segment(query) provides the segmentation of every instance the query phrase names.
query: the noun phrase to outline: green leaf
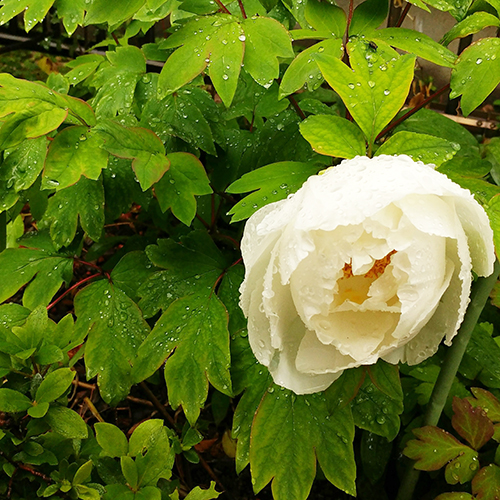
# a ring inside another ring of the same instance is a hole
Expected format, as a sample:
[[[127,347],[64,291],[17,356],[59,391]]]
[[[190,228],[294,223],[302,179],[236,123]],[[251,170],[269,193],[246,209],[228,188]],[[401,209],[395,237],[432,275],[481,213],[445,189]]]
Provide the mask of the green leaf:
[[[360,455],[363,471],[366,475],[371,483],[375,484],[383,475],[392,452],[392,444],[385,438],[364,430],[361,436]]]
[[[471,390],[475,398],[468,398],[468,401],[475,407],[480,407],[486,412],[489,419],[494,422],[500,422],[500,403],[496,397],[493,394],[486,390],[481,388],[473,387]]]
[[[152,317],[161,309],[165,311],[173,301],[192,293],[197,294],[203,294],[213,289],[216,282],[225,267],[225,263],[211,239],[206,233],[196,232],[183,240],[182,244],[176,243],[172,240],[158,240],[158,246],[154,245],[146,247],[146,253],[153,264],[164,269],[153,274],[144,285],[140,287],[139,294],[142,298],[139,305],[144,312],[145,317]]]
[[[37,419],[45,416],[50,406],[50,404],[46,402],[45,403],[37,404],[28,409],[27,413],[33,418]]]
[[[356,35],[366,35],[381,25],[387,16],[389,9],[389,4],[388,0],[366,0],[359,5],[358,5],[354,11],[349,28],[349,36]]]
[[[456,38],[463,38],[467,36],[478,32],[489,26],[493,26],[500,27],[500,20],[495,16],[487,12],[479,11],[467,16],[464,20],[458,23],[449,31],[444,35],[440,42],[442,45],[447,46]]]
[[[15,191],[16,193],[31,187],[36,180],[43,167],[47,151],[47,141],[46,137],[42,137],[35,139],[28,139],[19,144],[16,148],[5,152],[3,161],[0,168],[0,180],[5,181],[7,188]]]
[[[487,466],[482,468],[472,480],[472,491],[474,495],[477,495],[477,498],[481,500],[495,500],[498,496],[500,489],[500,468],[494,464],[490,464]]]
[[[453,459],[469,451],[473,451],[467,446],[461,443],[449,433],[437,427],[431,426],[426,426],[412,431],[418,439],[408,441],[403,452],[404,455],[416,461],[414,467],[418,470],[432,471],[440,469]]]
[[[59,191],[50,198],[44,219],[50,226],[50,234],[55,246],[59,248],[69,245],[75,237],[79,220],[82,228],[92,240],[97,241],[101,238],[104,224],[104,192],[101,180],[92,180],[82,177],[77,183]]]
[[[490,440],[494,433],[493,423],[484,412],[482,408],[474,408],[468,400],[464,399],[460,399],[454,396],[453,401],[453,409],[454,413],[452,419],[452,426],[458,433],[462,437],[476,450],[479,450],[484,444]]]
[[[374,156],[383,155],[391,155],[406,154],[416,161],[421,161],[427,164],[433,164],[438,166],[452,158],[456,151],[460,149],[460,145],[455,142],[451,143],[445,139],[430,135],[411,132],[402,131],[396,133],[381,145]]]
[[[219,497],[220,493],[215,490],[215,482],[211,482],[209,489],[202,489],[198,486],[192,489],[189,493],[185,498],[185,500],[210,500],[215,499]]]
[[[87,13],[84,24],[86,26],[93,24],[107,23],[111,26],[118,25],[130,18],[141,8],[145,1],[146,0],[123,0],[118,3],[110,3],[106,0],[93,0],[92,4],[87,9]]]
[[[316,115],[308,118],[300,124],[300,130],[302,135],[311,145],[314,150],[321,154],[343,158],[353,158],[358,155],[364,156],[366,152],[365,140],[362,131],[353,123],[344,118],[334,115]]]
[[[146,486],[148,487],[142,488],[136,492],[134,499],[135,500],[160,500],[162,499],[162,495],[161,490],[156,487],[150,486]]]
[[[425,3],[441,11],[445,12],[449,12],[454,16],[457,21],[461,21],[465,16],[469,8],[472,3],[472,0],[425,0]],[[412,3],[418,4],[412,1]]]
[[[41,383],[36,392],[35,400],[36,400],[38,404],[45,403],[50,403],[54,401],[64,394],[71,385],[76,373],[69,368],[60,368],[48,374]]]
[[[439,65],[452,68],[457,58],[456,54],[445,48],[428,36],[424,34],[414,30],[403,28],[387,28],[376,31],[372,36],[376,40],[380,40],[384,41],[390,45],[397,48],[416,55],[424,59]]]
[[[129,447],[125,434],[116,426],[105,422],[99,422],[94,425],[96,436],[96,440],[103,450],[103,455],[118,458],[127,455]]]
[[[380,45],[377,50],[372,49],[368,43],[362,40],[349,43],[352,71],[347,65],[335,58],[318,56],[316,60],[326,80],[340,96],[356,122],[364,132],[369,144],[373,144],[377,135],[390,121],[402,107],[406,99],[413,76],[415,56],[407,54],[394,59],[397,55],[391,48],[383,49]]]
[[[114,500],[118,499],[123,500],[135,500],[136,496],[134,492],[130,490],[127,486],[120,484],[107,484],[106,487],[106,493],[103,498],[103,500]]]
[[[88,379],[98,375],[98,383],[102,398],[109,404],[116,404],[127,395],[132,384],[131,373],[131,364],[136,355],[137,348],[149,332],[149,328],[136,304],[122,291],[106,280],[102,280],[92,284],[79,292],[74,300],[75,312],[78,318],[76,325],[81,331],[88,331],[88,339],[86,345],[85,356]]]
[[[154,190],[162,211],[164,212],[170,207],[172,212],[180,221],[189,227],[196,214],[196,200],[195,195],[204,195],[212,193],[208,178],[204,168],[200,161],[192,154],[179,152],[169,154],[167,158],[170,162],[170,168],[155,186]]]
[[[44,419],[53,431],[68,439],[86,439],[88,436],[88,431],[85,423],[78,413],[68,408],[61,406],[51,406],[44,418]]]
[[[478,455],[476,451],[469,448],[448,463],[445,470],[445,479],[448,484],[465,484],[466,482],[470,482],[476,473],[479,467]]]
[[[75,474],[73,478],[72,483],[74,485],[80,484],[86,482],[90,479],[93,466],[92,460],[89,460],[79,467]]]
[[[30,31],[38,22],[41,22],[54,2],[54,0],[24,0],[20,1],[14,0],[4,0],[2,3],[2,8],[0,11],[0,24],[4,24],[17,15],[24,11],[24,23],[26,32]]]
[[[244,20],[241,24],[244,31],[245,49],[244,61],[245,69],[252,77],[255,81],[267,89],[279,75],[279,58],[293,58],[294,54],[291,43],[290,35],[282,25],[274,19],[263,17],[252,17]]]
[[[135,462],[131,457],[127,456],[121,456],[120,459],[121,469],[124,476],[129,486],[135,490],[138,485],[138,473],[137,468]]]
[[[305,86],[310,90],[315,91],[323,82],[323,78],[320,70],[315,61],[317,54],[324,54],[332,57],[341,58],[343,54],[342,39],[329,39],[318,43],[306,49],[299,53],[286,70],[280,85],[280,98],[293,93]],[[319,4],[322,5],[328,5],[334,7],[330,4]]]
[[[292,498],[298,500],[307,498],[316,473],[316,457],[326,478],[338,488],[351,495],[355,495],[355,464],[352,444],[354,436],[354,427],[349,406],[338,407],[338,393],[333,386],[323,393],[299,396],[287,390],[273,385],[265,395],[255,416],[252,431],[252,445],[250,449],[250,461],[254,489],[257,493],[273,478],[272,489],[274,498]]]
[[[77,27],[83,24],[84,15],[85,13],[85,0],[56,0],[55,5],[57,9],[57,15],[62,21],[68,35],[71,36],[75,32]]]
[[[500,82],[500,39],[494,38],[486,38],[476,42],[471,45],[461,53],[451,76],[451,89],[450,98],[455,98],[461,95],[461,107],[464,117],[468,115],[484,101],[496,87]]]
[[[204,404],[208,393],[208,381],[220,392],[231,395],[231,382],[229,374],[230,359],[229,350],[229,334],[227,328],[227,312],[216,294],[191,295],[175,301],[159,319],[151,333],[139,348],[133,372],[134,380],[138,382],[153,373],[168,356],[165,366],[165,377],[169,394],[169,400],[172,407],[176,408],[181,405],[189,422],[194,425],[199,415],[200,409]]]
[[[435,498],[435,500],[475,500],[475,499],[471,494],[462,492],[454,492],[450,493],[444,493]]]
[[[330,32],[332,36],[342,39],[346,28],[346,15],[343,9],[335,5],[317,0],[311,0],[307,2],[305,10],[305,17],[308,23],[316,30]]]
[[[163,144],[159,138],[151,131],[140,127],[126,127],[111,121],[101,121],[97,127],[100,131],[104,139],[105,143],[103,147],[111,154],[121,158],[133,159],[132,167],[136,174],[143,191],[149,188],[162,177],[164,173],[168,170],[170,163],[166,156]]]
[[[161,101],[150,99],[145,106],[142,113],[141,123],[146,125],[165,141],[172,136],[178,137],[195,147],[214,155],[216,154],[213,137],[209,124],[198,104],[202,98],[204,102],[208,96],[212,104],[212,98],[203,90],[194,87],[182,90],[166,97]],[[217,112],[217,107],[216,109],[211,112]]]
[[[248,173],[228,187],[227,192],[232,193],[241,193],[258,190],[249,195],[239,202],[230,210],[229,214],[233,216],[232,221],[236,222],[249,217],[260,208],[272,202],[278,201],[285,198],[291,193],[297,191],[308,178],[318,172],[318,167],[310,164],[304,163],[287,161],[271,164]]]
[[[93,133],[83,126],[74,126],[63,129],[51,142],[45,163],[44,176],[42,183],[42,189],[53,188],[54,186],[59,190],[76,183],[82,175],[96,181],[99,177],[102,169],[107,167],[108,153],[102,148],[103,140],[99,135]]]
[[[31,400],[21,393],[17,391],[11,389],[5,388],[0,388],[0,411],[7,413],[12,413],[23,412],[30,408],[32,404]]]
[[[78,84],[95,73],[95,71],[105,60],[103,56],[95,54],[84,54],[86,55],[80,56],[66,64],[66,67],[73,68],[65,75],[70,84],[74,86]],[[72,0],[63,0],[67,2]]]
[[[30,244],[30,240],[21,240],[26,248],[7,249],[0,254],[0,267],[9,279],[0,280],[0,301],[4,301],[10,297],[26,284],[29,283],[23,294],[23,305],[31,309],[41,305],[47,305],[60,287],[63,281],[68,284],[72,277],[73,260],[66,256],[57,254],[53,248],[49,250],[36,248],[36,242]]]

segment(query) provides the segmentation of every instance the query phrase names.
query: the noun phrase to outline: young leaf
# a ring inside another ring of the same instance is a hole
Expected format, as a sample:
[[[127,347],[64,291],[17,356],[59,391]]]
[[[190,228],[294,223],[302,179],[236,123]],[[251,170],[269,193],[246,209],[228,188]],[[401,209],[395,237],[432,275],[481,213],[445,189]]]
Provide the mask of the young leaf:
[[[92,4],[87,9],[84,25],[87,26],[94,24],[108,23],[108,25],[112,26],[120,24],[133,16],[142,6],[145,2],[145,0],[123,0],[118,3],[111,3],[106,0],[93,0]]]
[[[98,383],[102,397],[108,404],[116,404],[127,395],[132,384],[131,374],[131,362],[135,358],[137,346],[142,342],[149,332],[149,328],[135,303],[122,291],[106,280],[101,280],[85,288],[78,293],[74,302],[76,315],[78,319],[76,325],[80,330],[88,333],[85,355],[88,379],[98,374]]]
[[[77,373],[68,368],[60,368],[48,374],[37,389],[35,399],[38,404],[45,403],[51,403],[63,395],[70,386],[76,374]]]
[[[454,413],[452,419],[452,425],[459,435],[468,441],[474,450],[479,450],[486,442],[490,440],[494,433],[494,428],[492,422],[481,408],[475,408],[465,399],[460,399],[454,396],[453,401],[453,409]]]
[[[372,36],[375,41],[378,40],[384,41],[390,45],[397,48],[416,55],[424,59],[432,62],[441,66],[449,67],[453,67],[457,58],[455,54],[438,43],[428,36],[415,30],[400,28],[387,28],[376,31]]]
[[[164,269],[153,274],[140,288],[138,293],[142,298],[139,305],[147,318],[154,316],[161,309],[165,311],[173,301],[190,294],[204,294],[213,288],[226,265],[210,237],[206,233],[196,232],[189,237],[185,238],[182,245],[171,240],[158,240],[158,245],[151,245],[146,248],[146,253],[153,264]]]
[[[23,294],[23,305],[31,309],[41,305],[47,305],[65,280],[67,285],[71,280],[72,276],[73,260],[63,255],[59,255],[53,248],[48,250],[36,248],[36,241],[33,248],[29,248],[30,241],[23,242],[28,248],[22,248],[8,249],[0,254],[0,269],[9,276],[9,280],[0,280],[0,301],[4,301],[15,293],[23,286],[29,283]]]
[[[311,164],[288,161],[272,164],[261,168],[248,173],[243,176],[228,187],[227,192],[232,193],[242,193],[250,191],[255,191],[236,204],[228,213],[233,216],[232,221],[236,222],[249,217],[257,210],[266,204],[286,198],[290,192],[294,192],[299,189],[308,177],[317,173],[319,168]]]
[[[17,15],[24,11],[24,19],[25,31],[28,32],[39,22],[41,22],[54,2],[54,0],[4,0],[2,3],[2,8],[0,11],[0,24],[4,24]]]
[[[94,134],[85,127],[81,126],[65,127],[51,142],[45,163],[44,176],[42,182],[42,189],[51,188],[55,186],[58,191],[78,182],[82,175],[96,181],[99,177],[102,169],[107,167],[108,153],[102,148],[103,140],[99,135]]]
[[[344,118],[334,115],[316,115],[308,118],[300,124],[300,130],[302,135],[311,145],[314,150],[321,154],[343,158],[353,158],[358,155],[362,156],[366,154],[366,149],[365,140],[362,131],[353,123]]]
[[[0,411],[7,413],[12,413],[23,412],[30,408],[32,404],[31,400],[21,393],[17,391],[11,389],[5,388],[0,388]]]
[[[486,413],[488,418],[493,422],[500,422],[500,402],[493,394],[488,391],[484,389],[475,387],[470,389],[475,397],[466,399],[476,408],[479,407],[483,409]]]
[[[343,54],[342,39],[329,39],[318,43],[300,52],[286,70],[280,85],[280,91],[279,96],[280,98],[293,93],[305,86],[309,89],[313,91],[320,87],[323,81],[323,77],[319,68],[315,61],[317,54],[324,54],[332,57],[341,58]],[[319,4],[322,5],[328,5],[334,7],[330,4]]]
[[[349,36],[356,35],[366,35],[378,27],[384,21],[388,14],[389,6],[389,2],[386,0],[366,0],[359,5],[358,5],[354,11],[349,29]]]
[[[449,31],[444,35],[440,43],[445,46],[449,45],[455,38],[463,38],[469,35],[474,34],[489,26],[493,26],[500,27],[500,20],[495,16],[487,12],[479,11],[469,15],[462,21],[458,23]]]
[[[85,0],[56,0],[57,15],[62,21],[68,35],[71,36],[79,25],[82,25],[85,13]]]
[[[132,167],[136,174],[143,191],[149,188],[162,177],[164,173],[168,170],[170,163],[165,154],[165,150],[162,142],[152,131],[138,127],[126,127],[111,121],[107,120],[99,123],[97,128],[101,133],[105,143],[103,147],[111,154],[121,158],[133,159]]]
[[[413,132],[400,131],[396,133],[380,146],[375,155],[376,156],[384,154],[388,155],[405,154],[417,161],[421,161],[427,164],[433,164],[437,166],[451,159],[456,152],[460,149],[460,145],[454,142],[452,143],[444,139],[426,134],[421,134]]]
[[[338,394],[333,386],[325,392],[308,395],[298,396],[290,391],[273,385],[264,396],[253,421],[250,452],[250,462],[255,492],[260,491],[271,479],[274,498],[291,498],[299,500],[307,498],[316,473],[316,456],[326,478],[338,488],[351,495],[355,495],[355,465],[352,444],[354,436],[354,427],[349,406],[338,407]]]
[[[120,459],[121,469],[124,476],[126,480],[128,485],[135,490],[137,489],[138,485],[138,473],[137,468],[135,462],[131,457],[127,456],[121,456]]]
[[[61,406],[51,406],[44,418],[44,420],[51,428],[55,432],[68,439],[86,439],[88,436],[88,430],[84,421],[79,414],[69,408]]]
[[[309,24],[317,31],[325,31],[330,32],[332,36],[342,39],[346,26],[346,15],[343,9],[330,3],[320,2],[317,0],[311,0],[307,2],[305,10],[305,17]]]
[[[103,56],[95,54],[85,54],[87,55],[80,56],[66,64],[66,67],[73,68],[65,75],[71,86],[72,85],[76,85],[83,81],[94,73],[95,71],[105,60]],[[67,2],[72,0],[63,0]],[[86,0],[79,0],[82,1]]]
[[[500,491],[500,467],[494,464],[489,464],[489,465],[481,469],[472,480],[472,491],[478,500],[495,500],[499,497]]]
[[[461,107],[464,117],[468,115],[482,103],[500,82],[500,39],[494,38],[485,38],[474,43],[462,52],[452,73],[451,80],[451,89],[450,98],[455,98],[461,95]]]
[[[169,394],[170,403],[174,409],[181,405],[189,422],[194,424],[207,397],[209,381],[218,391],[231,395],[231,382],[229,374],[230,359],[229,352],[229,334],[227,328],[227,313],[223,305],[214,293],[199,295],[189,295],[174,302],[158,320],[152,332],[139,348],[133,371],[134,380],[138,382],[154,373],[164,360],[168,357],[165,367],[165,377]]]
[[[425,3],[441,11],[445,12],[449,12],[457,21],[461,21],[465,16],[469,8],[472,3],[472,0],[425,0]],[[416,1],[418,1],[420,4],[420,0],[411,1],[417,5]]]
[[[377,135],[390,121],[404,104],[413,77],[415,56],[407,54],[395,59],[397,55],[392,49],[379,47],[374,51],[366,41],[349,42],[350,56],[352,71],[347,65],[335,58],[322,56],[318,56],[316,60],[326,80],[340,96],[351,114],[364,133],[370,145],[374,142]]]
[[[192,489],[189,493],[185,498],[185,500],[210,500],[215,499],[219,497],[220,493],[215,490],[215,482],[211,482],[209,489],[202,489],[198,486]]]
[[[241,25],[244,31],[243,40],[245,40],[245,51],[244,62],[246,71],[250,74],[255,81],[267,89],[279,75],[279,58],[293,58],[294,56],[289,33],[286,30],[279,22],[274,19],[263,17],[251,17],[243,21]]]
[[[469,448],[468,448],[458,456],[450,461],[445,468],[445,479],[448,484],[464,484],[471,481],[471,480],[475,475],[479,467],[478,452]]]
[[[172,212],[180,221],[189,226],[196,215],[196,200],[195,195],[204,195],[212,193],[208,178],[204,168],[200,161],[192,154],[179,152],[169,154],[167,158],[170,162],[170,168],[155,186],[155,192],[162,211],[164,212],[170,207]]]
[[[114,457],[118,458],[127,455],[129,447],[125,434],[116,426],[105,422],[99,422],[94,425],[96,436],[96,440],[101,447],[105,456]]]
[[[43,219],[50,224],[50,234],[55,246],[59,248],[69,245],[75,237],[79,219],[82,228],[92,240],[96,241],[101,238],[104,222],[104,193],[101,180],[91,180],[83,176],[77,183],[58,192],[49,199],[48,207]]]
[[[403,451],[404,455],[416,461],[414,467],[419,470],[431,471],[439,469],[455,458],[466,453],[468,451],[473,451],[467,446],[461,443],[449,433],[437,427],[431,426],[426,426],[412,431],[418,439],[410,440]]]

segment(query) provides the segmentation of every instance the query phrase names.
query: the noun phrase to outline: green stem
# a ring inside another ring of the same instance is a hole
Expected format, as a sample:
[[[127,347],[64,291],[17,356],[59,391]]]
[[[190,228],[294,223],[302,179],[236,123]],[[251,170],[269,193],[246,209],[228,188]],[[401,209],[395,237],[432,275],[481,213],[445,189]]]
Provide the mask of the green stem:
[[[493,273],[488,278],[479,278],[473,286],[471,293],[471,300],[460,329],[451,346],[448,350],[432,393],[423,422],[423,426],[429,425],[433,427],[437,425],[447,400],[453,382],[471,337],[474,328],[485,305],[491,291],[500,273],[500,263],[496,260]],[[397,500],[411,500],[419,477],[420,471],[413,468],[412,462],[402,479],[401,485],[398,493]]]
[[[7,245],[7,215],[6,211],[4,211],[0,213],[0,252],[6,249]]]

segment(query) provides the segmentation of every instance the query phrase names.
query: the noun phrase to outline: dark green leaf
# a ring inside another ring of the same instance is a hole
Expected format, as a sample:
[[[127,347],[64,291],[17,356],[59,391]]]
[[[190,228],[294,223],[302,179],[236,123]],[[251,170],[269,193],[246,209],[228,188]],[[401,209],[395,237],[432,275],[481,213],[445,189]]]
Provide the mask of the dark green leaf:
[[[30,408],[32,404],[31,400],[21,393],[17,391],[11,389],[5,388],[0,388],[0,411],[8,413],[12,413],[23,412]]]
[[[98,374],[98,383],[102,398],[110,404],[116,404],[127,395],[132,384],[131,373],[131,364],[136,354],[137,348],[148,334],[149,328],[135,303],[122,291],[106,280],[101,280],[87,287],[78,293],[74,302],[76,314],[78,318],[76,325],[81,331],[88,331],[88,339],[86,345],[85,356],[88,379]]]
[[[353,123],[344,118],[334,115],[316,115],[308,118],[300,124],[300,130],[305,139],[309,142],[314,150],[321,154],[343,158],[353,158],[358,155],[364,156],[366,153],[366,146],[364,137],[362,131]]]
[[[35,399],[38,404],[45,403],[50,403],[54,401],[64,394],[71,385],[76,374],[77,373],[68,368],[60,368],[48,374],[37,389]]]
[[[472,492],[481,500],[494,500],[498,497],[500,490],[500,468],[494,464],[490,464],[487,466],[482,468],[472,480]]]
[[[383,475],[386,467],[391,455],[392,449],[392,444],[385,438],[364,430],[361,436],[360,453],[362,467],[364,472],[372,484],[375,484]]]
[[[461,95],[461,108],[464,115],[467,116],[485,100],[500,82],[500,39],[494,38],[485,38],[474,43],[462,52],[452,73],[451,80],[451,89],[450,98],[454,98]]]
[[[227,191],[231,193],[242,193],[257,190],[239,202],[230,210],[229,214],[233,215],[233,223],[249,217],[256,211],[263,206],[268,204],[285,198],[292,192],[297,191],[308,178],[318,172],[318,167],[310,164],[289,161],[277,163],[266,166],[244,175],[241,179],[237,180],[228,187]]]
[[[389,4],[388,0],[366,0],[359,5],[358,5],[354,11],[349,29],[349,36],[356,35],[364,35],[368,34],[379,26],[380,26],[387,16],[389,9]]]
[[[154,271],[151,263],[146,255],[143,251],[133,251],[125,254],[125,255],[114,268],[111,274],[111,278],[114,284],[123,291],[133,300],[138,299],[138,289],[151,275]]]
[[[170,163],[170,168],[155,186],[155,193],[161,208],[164,212],[170,207],[172,212],[180,221],[189,226],[196,215],[196,200],[195,195],[204,195],[212,193],[208,178],[204,168],[200,161],[192,154],[179,152],[169,154],[167,157]]]

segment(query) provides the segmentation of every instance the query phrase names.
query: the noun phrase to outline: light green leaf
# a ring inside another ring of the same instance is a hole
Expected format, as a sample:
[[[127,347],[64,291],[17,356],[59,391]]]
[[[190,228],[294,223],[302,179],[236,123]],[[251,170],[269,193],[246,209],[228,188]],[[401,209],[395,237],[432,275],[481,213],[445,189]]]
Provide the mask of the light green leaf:
[[[390,45],[397,48],[416,55],[424,59],[432,62],[441,66],[449,67],[453,67],[457,58],[456,54],[445,48],[428,36],[424,34],[414,30],[403,28],[387,28],[375,31],[372,35],[374,40],[380,40],[384,41]]]
[[[243,175],[241,179],[237,180],[228,187],[227,192],[232,193],[244,193],[250,191],[255,191],[236,204],[228,213],[233,216],[232,221],[236,222],[250,217],[253,213],[266,204],[286,198],[289,194],[297,191],[310,176],[316,174],[320,168],[314,165],[304,163],[287,161],[271,164]]]
[[[122,472],[129,486],[135,490],[138,485],[138,473],[137,468],[135,462],[131,457],[127,456],[120,456],[120,463]]]
[[[36,418],[36,419],[44,417],[46,415],[50,405],[49,403],[45,402],[46,403],[36,404],[27,410],[28,416],[29,414],[32,418]]]
[[[252,430],[252,445],[250,449],[250,464],[255,492],[260,491],[269,481],[273,480],[272,489],[274,498],[292,498],[296,500],[307,500],[316,472],[316,457],[328,480],[338,488],[351,495],[355,495],[355,464],[352,444],[354,436],[354,426],[349,406],[338,407],[338,394],[334,387],[322,393],[300,396],[282,388],[273,385],[264,396],[254,419]]]
[[[98,383],[102,398],[109,404],[116,404],[127,395],[132,384],[131,373],[131,364],[136,354],[137,347],[142,342],[149,332],[149,328],[136,304],[122,291],[106,280],[101,280],[80,291],[75,298],[74,304],[77,317],[76,327],[81,331],[88,331],[88,337],[85,354],[87,373],[88,379],[98,375]]]
[[[389,48],[379,46],[375,51],[364,39],[349,43],[350,60],[352,69],[334,57],[317,56],[316,60],[326,80],[340,96],[356,122],[364,132],[369,144],[373,144],[376,137],[402,107],[406,99],[413,76],[414,70],[415,56],[409,54],[398,57],[396,52]]]
[[[93,24],[109,23],[108,25],[113,26],[118,25],[130,18],[141,8],[145,1],[146,0],[123,0],[117,3],[106,0],[94,0],[88,9],[84,24],[86,26]]]
[[[446,12],[450,12],[457,21],[461,21],[465,17],[468,10],[472,3],[472,0],[424,0],[427,4],[441,11]],[[412,1],[412,3],[418,4]]]
[[[62,396],[71,385],[76,373],[69,368],[59,368],[47,375],[41,383],[36,392],[35,400],[36,400],[38,404],[45,403],[50,403]]]
[[[189,422],[194,425],[199,415],[200,409],[204,404],[208,393],[208,381],[220,392],[231,395],[231,380],[229,374],[230,359],[229,350],[229,334],[227,328],[227,313],[223,305],[214,293],[200,295],[191,295],[175,301],[159,319],[150,335],[139,348],[134,368],[134,380],[139,381],[153,373],[166,358],[165,375],[171,407],[176,408],[181,405]]]
[[[485,38],[474,43],[462,52],[452,73],[451,80],[451,89],[450,98],[455,98],[461,95],[461,108],[464,115],[467,116],[483,102],[496,87],[500,82],[500,39],[496,38]]]
[[[114,500],[118,499],[123,500],[135,500],[136,496],[134,492],[129,489],[126,485],[120,484],[108,484],[106,487],[106,493],[103,498],[103,500]]]
[[[20,1],[16,0],[3,0],[0,12],[0,24],[4,24],[17,15],[24,11],[24,23],[26,32],[29,32],[37,23],[41,22],[54,2],[54,0],[24,0]]]
[[[347,120],[336,115],[316,115],[308,118],[300,124],[300,130],[305,139],[309,142],[314,150],[321,154],[343,158],[353,158],[358,155],[364,156],[366,152],[365,140],[362,132],[357,125]]]
[[[245,49],[244,63],[246,71],[252,76],[256,82],[265,87],[268,88],[279,75],[279,58],[293,58],[294,56],[289,33],[286,30],[279,22],[271,18],[259,17],[253,17],[244,20],[241,25],[244,31]]]
[[[52,188],[55,186],[58,191],[78,182],[82,175],[90,179],[97,180],[103,168],[107,168],[108,154],[102,147],[103,143],[102,137],[82,126],[74,126],[66,128],[59,132],[51,142],[47,155],[42,183],[42,189]]]
[[[68,439],[86,439],[88,436],[88,430],[85,423],[79,414],[69,408],[61,406],[51,406],[44,418],[44,419],[53,431]]]
[[[343,37],[346,27],[346,15],[343,9],[333,4],[316,0],[311,0],[307,2],[305,10],[305,17],[309,24],[316,30],[330,32],[332,36],[339,38]]]
[[[43,167],[47,151],[47,141],[46,137],[42,137],[35,139],[28,139],[19,144],[16,148],[9,150],[4,153],[4,159],[0,167],[0,179],[6,182],[7,187],[17,192],[27,189],[33,185]]]
[[[388,0],[366,0],[359,5],[358,5],[354,11],[349,28],[349,36],[356,35],[367,35],[381,25],[388,15],[389,9],[389,4]]]
[[[170,162],[170,168],[155,186],[155,192],[162,211],[164,212],[170,207],[172,212],[180,221],[189,226],[196,215],[196,200],[195,195],[204,195],[212,193],[208,178],[204,168],[200,161],[192,154],[179,152],[169,154],[167,158]]]
[[[162,494],[160,489],[154,486],[147,486],[147,487],[139,489],[135,495],[134,500],[162,500]]]
[[[83,81],[95,72],[95,71],[105,60],[103,56],[96,54],[84,54],[86,55],[80,56],[66,64],[66,67],[73,68],[65,75],[71,86],[72,85],[76,85]],[[67,2],[72,0],[63,0]]]
[[[332,57],[341,58],[343,54],[342,39],[329,39],[312,46],[299,53],[286,70],[280,85],[280,98],[293,93],[305,86],[310,90],[315,91],[323,82],[323,78],[320,70],[315,61],[317,54],[325,54]]]
[[[104,224],[104,193],[101,180],[92,180],[82,177],[77,183],[59,191],[50,198],[44,218],[50,226],[50,234],[55,246],[59,248],[69,245],[75,237],[79,219],[82,228],[92,240],[96,241],[101,238]]]
[[[164,173],[168,170],[170,163],[166,157],[164,147],[161,141],[152,131],[138,127],[126,127],[111,121],[104,121],[99,123],[98,127],[104,139],[105,143],[103,147],[111,154],[121,158],[133,159],[132,167],[137,176],[143,191],[149,188],[162,177]]]
[[[500,20],[495,16],[487,12],[479,11],[473,13],[465,18],[464,20],[458,23],[449,31],[444,35],[440,43],[445,46],[449,45],[455,38],[463,38],[469,35],[474,34],[489,26],[493,26],[500,27]]]
[[[444,162],[450,160],[461,146],[455,142],[451,143],[445,139],[425,134],[420,134],[413,132],[400,131],[396,133],[380,146],[375,155],[376,156],[384,154],[389,155],[405,154],[417,161],[421,161],[427,164],[432,164],[439,166]]]
[[[55,4],[58,16],[63,22],[63,24],[69,36],[72,36],[78,26],[83,24],[86,4],[85,5],[85,0],[56,0]]]
[[[97,422],[94,427],[96,435],[96,440],[103,450],[103,455],[118,458],[127,455],[129,447],[125,434],[116,426],[105,422]]]
[[[0,254],[0,268],[10,279],[0,280],[0,301],[4,301],[15,293],[23,286],[29,283],[23,294],[23,305],[31,309],[41,305],[47,305],[64,281],[68,284],[72,277],[73,260],[63,255],[58,255],[54,249],[48,251],[34,247],[30,248],[31,244],[29,240],[25,241],[21,240],[27,248],[18,248],[8,249]]]
[[[90,479],[93,466],[92,460],[89,460],[80,466],[73,477],[72,484],[75,485],[83,483]]]
[[[0,411],[7,413],[12,413],[23,412],[29,409],[32,405],[31,400],[21,393],[17,391],[11,389],[5,388],[0,388]]]
[[[211,482],[209,489],[204,490],[197,486],[189,492],[189,493],[185,498],[185,500],[210,500],[215,499],[219,497],[220,493],[215,490],[215,482]]]

